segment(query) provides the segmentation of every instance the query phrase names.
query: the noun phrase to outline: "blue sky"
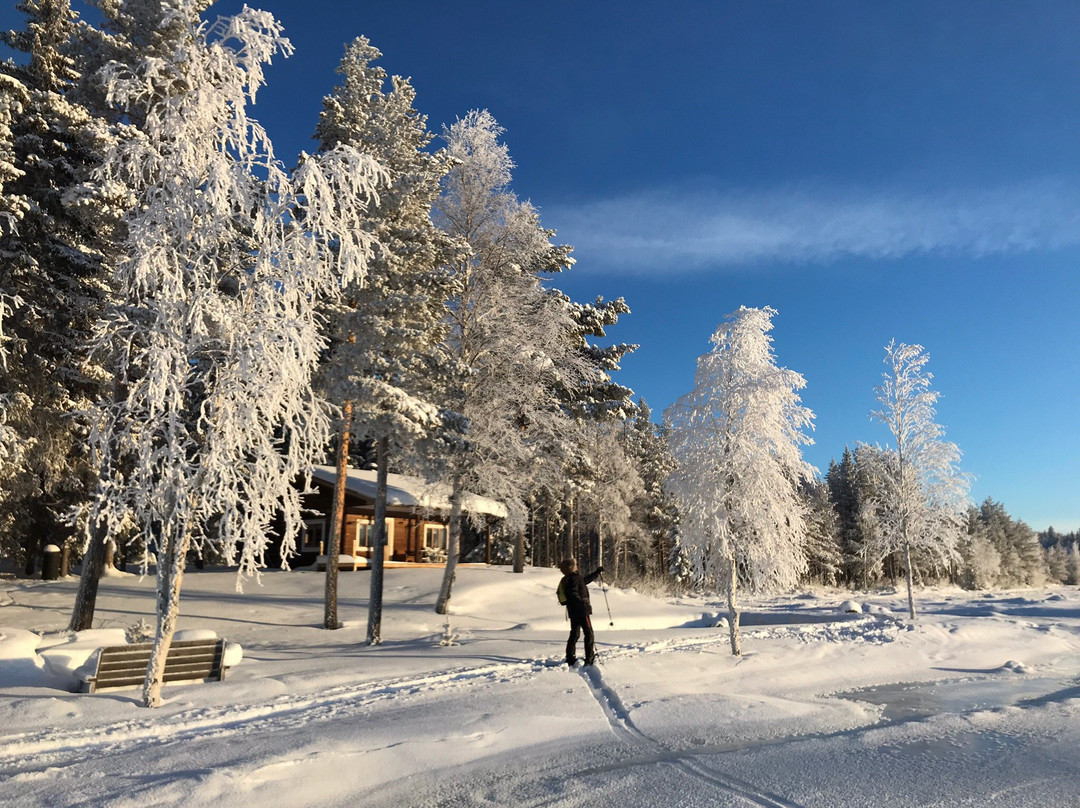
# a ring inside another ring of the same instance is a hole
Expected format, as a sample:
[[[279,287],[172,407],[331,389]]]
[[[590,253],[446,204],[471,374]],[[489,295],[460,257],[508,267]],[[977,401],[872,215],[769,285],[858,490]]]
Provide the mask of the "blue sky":
[[[816,443],[805,454],[821,471],[850,444],[889,441],[885,428],[869,420],[889,339],[926,346],[946,436],[964,451],[963,469],[975,476],[972,499],[995,498],[1035,528],[1080,528],[1080,324],[1076,315],[1080,295],[1080,4],[1073,2],[522,2],[250,2],[281,18],[297,53],[271,67],[256,110],[285,162],[312,145],[310,135],[346,42],[363,33],[382,50],[387,71],[411,77],[433,130],[474,108],[488,108],[506,129],[505,139],[516,162],[514,189],[539,207],[545,224],[574,246],[578,266],[555,283],[575,299],[624,296],[633,310],[610,336],[642,347],[626,360],[621,377],[659,413],[691,386],[695,361],[723,316],[742,305],[774,307],[777,360],[807,377],[804,401],[817,415]],[[0,12],[3,28],[19,20],[10,7]],[[209,13],[227,13],[240,5],[220,1]]]

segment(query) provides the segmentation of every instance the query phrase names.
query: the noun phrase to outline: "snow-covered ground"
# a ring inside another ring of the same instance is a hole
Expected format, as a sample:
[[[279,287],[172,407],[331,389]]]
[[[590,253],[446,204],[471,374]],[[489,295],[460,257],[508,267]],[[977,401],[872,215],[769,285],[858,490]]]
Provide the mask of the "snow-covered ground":
[[[555,570],[459,569],[450,616],[458,644],[441,647],[445,620],[432,609],[442,570],[393,568],[386,573],[385,643],[365,646],[368,573],[341,573],[339,631],[321,629],[323,574],[270,572],[238,594],[230,571],[192,571],[185,577],[181,629],[212,630],[244,650],[225,681],[168,687],[160,710],[141,709],[137,689],[90,695],[69,692],[92,648],[114,641],[142,619],[152,621],[154,580],[114,576],[102,580],[94,630],[72,641],[64,631],[78,582],[0,581],[0,805],[35,806],[603,806],[1080,806],[1080,591],[1072,588],[984,595],[936,589],[919,594],[919,621],[909,626],[900,593],[854,596],[860,614],[841,609],[851,593],[821,592],[746,601],[743,658],[730,656],[726,630],[715,628],[720,602],[608,590],[612,627],[598,586],[592,588],[601,664],[573,671],[551,663],[561,656],[567,626],[555,598]]]

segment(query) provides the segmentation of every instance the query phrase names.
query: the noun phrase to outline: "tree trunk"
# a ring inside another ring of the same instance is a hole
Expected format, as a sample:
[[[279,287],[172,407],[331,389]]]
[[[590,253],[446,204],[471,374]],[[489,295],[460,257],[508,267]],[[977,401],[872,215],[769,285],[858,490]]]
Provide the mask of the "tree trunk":
[[[447,559],[441,587],[435,608],[435,612],[444,615],[448,613],[448,608],[460,550],[462,499],[462,476],[459,472],[452,476],[450,504],[451,503]]]
[[[33,577],[36,569],[36,561],[41,549],[41,541],[28,536],[24,545],[25,556],[24,575],[27,577]]]
[[[80,631],[90,629],[92,625],[100,578],[103,571],[106,552],[107,528],[104,519],[99,519],[91,531],[91,536],[87,550],[83,557],[78,590],[69,627],[69,631]]]
[[[913,596],[913,572],[910,545],[905,536],[904,547],[904,555],[906,570],[906,575],[907,591],[909,611],[909,617],[912,621],[916,619],[916,615]]]
[[[523,529],[518,531],[515,543],[513,569],[513,573],[524,573],[525,542],[525,534]]]
[[[381,643],[381,624],[383,601],[384,563],[384,550],[387,541],[386,530],[386,508],[389,449],[389,439],[385,436],[379,438],[376,445],[376,463],[377,467],[373,538],[370,559],[370,587],[367,641],[368,645],[377,645]]]
[[[574,534],[574,504],[572,498],[568,506],[566,533],[566,548],[560,561],[564,558],[571,558],[576,557],[575,553]]]
[[[347,485],[350,434],[353,406],[352,400],[347,400],[343,406],[342,423],[339,434],[339,439],[333,508],[328,530],[325,549],[326,565],[324,615],[324,628],[330,630],[338,629],[341,625],[338,619],[337,605],[338,571],[341,532],[343,528],[345,496]]]
[[[546,506],[544,512],[545,558],[545,566],[553,566],[551,535],[550,515]]]
[[[163,553],[159,550],[157,570],[157,625],[154,642],[143,687],[143,707],[160,707],[165,666],[179,615],[179,601],[187,551],[190,544],[190,533],[185,530],[184,535],[171,537]]]
[[[738,609],[736,600],[737,572],[735,558],[732,554],[728,570],[727,602],[728,608],[730,642],[733,656],[741,656],[741,640],[739,626],[740,613]]]

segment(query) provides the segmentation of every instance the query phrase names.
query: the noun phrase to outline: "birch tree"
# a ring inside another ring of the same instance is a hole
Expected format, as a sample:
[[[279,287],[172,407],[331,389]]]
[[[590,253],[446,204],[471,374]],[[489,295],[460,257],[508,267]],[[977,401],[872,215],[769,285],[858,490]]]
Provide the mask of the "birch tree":
[[[678,399],[663,415],[676,467],[666,485],[676,501],[680,517],[680,546],[695,577],[702,582],[714,581],[727,600],[732,654],[741,655],[737,586],[742,581],[753,591],[793,586],[807,569],[804,550],[806,505],[798,490],[799,480],[813,475],[814,469],[802,459],[800,446],[813,442],[805,431],[812,426],[813,413],[800,403],[798,392],[806,385],[802,375],[776,365],[770,334],[775,310],[742,307],[727,317],[711,338],[712,349],[698,359],[694,390]]]
[[[510,512],[504,527],[511,532],[523,529],[527,520],[529,488],[540,446],[566,429],[570,419],[557,400],[556,389],[572,387],[589,373],[586,362],[574,349],[573,336],[578,330],[563,296],[545,290],[540,279],[571,264],[568,247],[551,244],[553,232],[542,228],[536,208],[518,200],[509,187],[513,164],[506,146],[498,140],[503,130],[487,111],[472,111],[443,132],[452,165],[436,207],[439,222],[448,233],[466,242],[470,252],[451,267],[458,290],[448,304],[448,333],[440,359],[450,375],[444,400],[446,409],[456,414],[442,466],[442,476],[450,485],[450,516],[447,564],[435,611],[446,615],[460,551],[462,498],[466,489],[501,501]]]
[[[146,706],[159,705],[165,659],[175,630],[187,551],[211,546],[229,563],[239,565],[238,584],[261,567],[272,520],[284,510],[284,554],[294,548],[301,521],[296,479],[302,479],[325,447],[329,425],[326,408],[312,390],[311,379],[324,344],[315,306],[341,284],[363,275],[371,239],[349,227],[372,196],[380,175],[371,160],[344,146],[302,163],[291,183],[262,128],[246,113],[272,56],[291,52],[277,21],[269,13],[248,9],[208,26],[198,18],[205,2],[174,0],[160,4],[167,23],[182,30],[168,56],[147,58],[132,69],[118,65],[103,72],[111,104],[142,119],[141,136],[119,144],[101,170],[100,181],[117,180],[136,191],[138,203],[126,220],[128,234],[116,281],[122,302],[100,323],[99,345],[112,349],[127,395],[104,406],[98,422],[107,426],[92,436],[101,458],[114,440],[125,448],[125,470],[104,466],[91,517],[93,522],[122,507],[130,510],[143,541],[157,550],[157,628],[142,697]],[[304,223],[303,232],[284,217],[295,209]]]
[[[887,448],[883,474],[884,482],[877,504],[879,528],[876,546],[878,557],[897,551],[903,554],[910,620],[916,616],[913,592],[915,558],[919,553],[944,566],[958,559],[958,545],[963,533],[969,478],[958,469],[961,453],[956,444],[943,440],[944,430],[934,419],[939,393],[931,389],[932,375],[924,369],[930,357],[921,345],[897,344],[893,339],[886,348],[884,382],[874,391],[882,409],[874,411],[872,417],[886,425],[892,434],[896,446]]]

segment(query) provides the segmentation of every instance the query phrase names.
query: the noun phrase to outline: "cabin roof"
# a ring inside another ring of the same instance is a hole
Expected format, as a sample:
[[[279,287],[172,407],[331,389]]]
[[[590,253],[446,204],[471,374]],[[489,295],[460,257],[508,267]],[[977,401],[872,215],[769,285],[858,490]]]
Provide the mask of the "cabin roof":
[[[449,512],[450,487],[443,483],[428,483],[421,478],[390,473],[387,482],[387,507],[422,509]],[[376,492],[376,471],[349,468],[347,478],[347,492],[373,505]],[[496,500],[466,492],[461,503],[465,513],[477,513],[505,519],[508,514],[506,507]],[[336,469],[331,466],[315,466],[312,472],[312,479],[316,484],[333,487],[336,481]]]

